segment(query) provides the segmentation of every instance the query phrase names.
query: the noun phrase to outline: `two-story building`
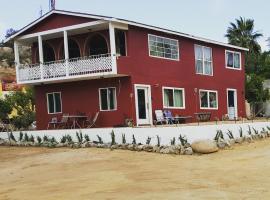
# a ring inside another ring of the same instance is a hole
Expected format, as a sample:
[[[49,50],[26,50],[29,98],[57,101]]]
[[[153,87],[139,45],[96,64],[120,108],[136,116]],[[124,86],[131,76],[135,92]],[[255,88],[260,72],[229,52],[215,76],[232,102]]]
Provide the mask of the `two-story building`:
[[[203,112],[212,112],[212,119],[218,117],[220,120],[223,115],[229,114],[230,118],[239,117],[245,117],[245,97],[244,84],[245,80],[244,61],[244,53],[248,49],[161,28],[126,20],[103,16],[57,10],[53,10],[23,28],[8,39],[14,41],[17,82],[21,84],[29,84],[34,86],[36,98],[37,125],[38,129],[45,129],[52,117],[56,116],[60,117],[63,113],[76,113],[81,112],[92,115],[99,111],[100,113],[97,123],[99,127],[115,126],[124,124],[125,119],[130,118],[134,119],[135,125],[143,125],[152,124],[154,119],[154,110],[170,109],[174,114],[194,116],[194,113]],[[23,45],[32,45],[32,64],[24,65],[20,64],[19,47]]]

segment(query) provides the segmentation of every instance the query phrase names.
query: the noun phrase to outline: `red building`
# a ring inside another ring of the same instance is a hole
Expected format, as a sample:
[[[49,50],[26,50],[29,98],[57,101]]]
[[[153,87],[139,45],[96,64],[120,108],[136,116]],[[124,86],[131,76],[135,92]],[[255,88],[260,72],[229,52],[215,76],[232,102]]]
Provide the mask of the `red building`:
[[[17,76],[17,83],[34,85],[36,97],[37,129],[45,129],[52,117],[56,116],[60,117],[64,113],[84,113],[92,115],[99,111],[100,113],[97,123],[98,127],[105,127],[123,125],[126,118],[132,118],[136,125],[152,124],[154,119],[154,111],[169,109],[175,114],[194,117],[194,113],[203,112],[211,112],[212,119],[228,114],[230,118],[239,117],[245,117],[244,64],[244,53],[248,49],[161,28],[116,18],[56,10],[53,10],[25,27],[8,39],[14,41]],[[18,49],[20,45],[31,45],[33,64],[29,65],[20,64]]]

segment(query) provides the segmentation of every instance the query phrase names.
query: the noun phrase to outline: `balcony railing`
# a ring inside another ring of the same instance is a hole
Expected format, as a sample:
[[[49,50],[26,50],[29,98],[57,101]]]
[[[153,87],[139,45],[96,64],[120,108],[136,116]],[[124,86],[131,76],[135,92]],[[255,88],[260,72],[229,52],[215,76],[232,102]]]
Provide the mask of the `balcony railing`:
[[[89,76],[93,76],[112,72],[112,59],[111,54],[104,54],[91,56],[86,57],[74,58],[67,60],[59,60],[45,63],[41,64],[33,64],[19,65],[17,73],[18,77],[18,81],[22,83],[27,82],[40,82],[48,80],[59,80],[63,79],[80,77]]]

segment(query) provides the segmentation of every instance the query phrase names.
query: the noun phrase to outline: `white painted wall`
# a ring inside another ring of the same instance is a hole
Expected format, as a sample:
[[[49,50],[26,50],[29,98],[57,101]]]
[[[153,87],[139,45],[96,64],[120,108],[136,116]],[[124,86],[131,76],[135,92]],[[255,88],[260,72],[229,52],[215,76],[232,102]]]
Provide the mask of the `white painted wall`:
[[[111,142],[111,131],[114,130],[116,137],[116,142],[121,144],[121,138],[122,134],[126,134],[126,139],[128,143],[132,143],[132,136],[134,133],[137,143],[141,143],[145,144],[146,140],[148,136],[152,138],[151,143],[155,145],[157,141],[156,135],[159,135],[161,139],[161,144],[164,145],[170,144],[170,140],[175,136],[178,144],[179,142],[178,138],[180,134],[185,135],[190,143],[196,140],[203,139],[214,139],[217,130],[222,130],[226,139],[227,135],[225,133],[231,130],[235,137],[239,137],[239,130],[242,126],[244,136],[247,134],[248,126],[253,127],[260,131],[268,126],[270,127],[270,122],[255,122],[253,123],[230,124],[214,125],[187,126],[171,127],[162,127],[140,128],[103,128],[83,129],[81,130],[83,134],[88,134],[91,140],[99,141],[98,140],[96,135],[101,136],[104,142]],[[71,130],[54,130],[32,131],[27,131],[28,135],[41,136],[47,135],[48,136],[54,136],[58,141],[63,135],[68,134],[72,136],[74,140],[77,140],[76,135],[76,131],[80,131],[75,129]],[[0,138],[7,138],[7,133],[0,133]],[[17,137],[19,136],[19,132],[14,132],[14,136]]]

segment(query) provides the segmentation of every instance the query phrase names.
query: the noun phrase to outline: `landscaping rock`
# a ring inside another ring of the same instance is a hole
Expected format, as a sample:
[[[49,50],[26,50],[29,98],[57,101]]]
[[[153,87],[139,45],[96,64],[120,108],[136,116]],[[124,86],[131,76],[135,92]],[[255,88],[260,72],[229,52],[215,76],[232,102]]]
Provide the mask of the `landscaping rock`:
[[[118,145],[116,143],[115,145],[111,145],[110,148],[111,150],[116,149],[118,149]],[[104,144],[103,147],[104,149]]]
[[[226,141],[223,139],[219,139],[217,143],[217,147],[221,149],[224,149],[227,145]]]
[[[148,152],[152,152],[153,150],[153,146],[149,145],[143,145],[143,150]]]
[[[144,145],[136,145],[135,148],[136,151],[142,151],[144,147]]]
[[[235,143],[240,144],[242,144],[244,141],[244,137],[240,137],[235,139]]]
[[[192,147],[187,147],[189,148],[185,148],[184,151],[184,155],[192,155],[193,154],[193,150]]]
[[[246,141],[250,143],[253,142],[253,138],[249,135],[248,135],[244,137],[244,141]]]
[[[170,149],[167,147],[162,147],[164,148],[160,149],[160,153],[165,154],[169,154],[170,153]]]
[[[211,140],[200,140],[193,142],[191,145],[192,150],[197,153],[202,153],[204,154],[216,152],[218,151],[218,148],[216,142],[215,142]]]
[[[153,152],[160,153],[160,147],[158,146],[154,146],[153,148]]]
[[[135,147],[135,145],[133,144],[129,144],[127,147],[128,150],[134,151]]]

